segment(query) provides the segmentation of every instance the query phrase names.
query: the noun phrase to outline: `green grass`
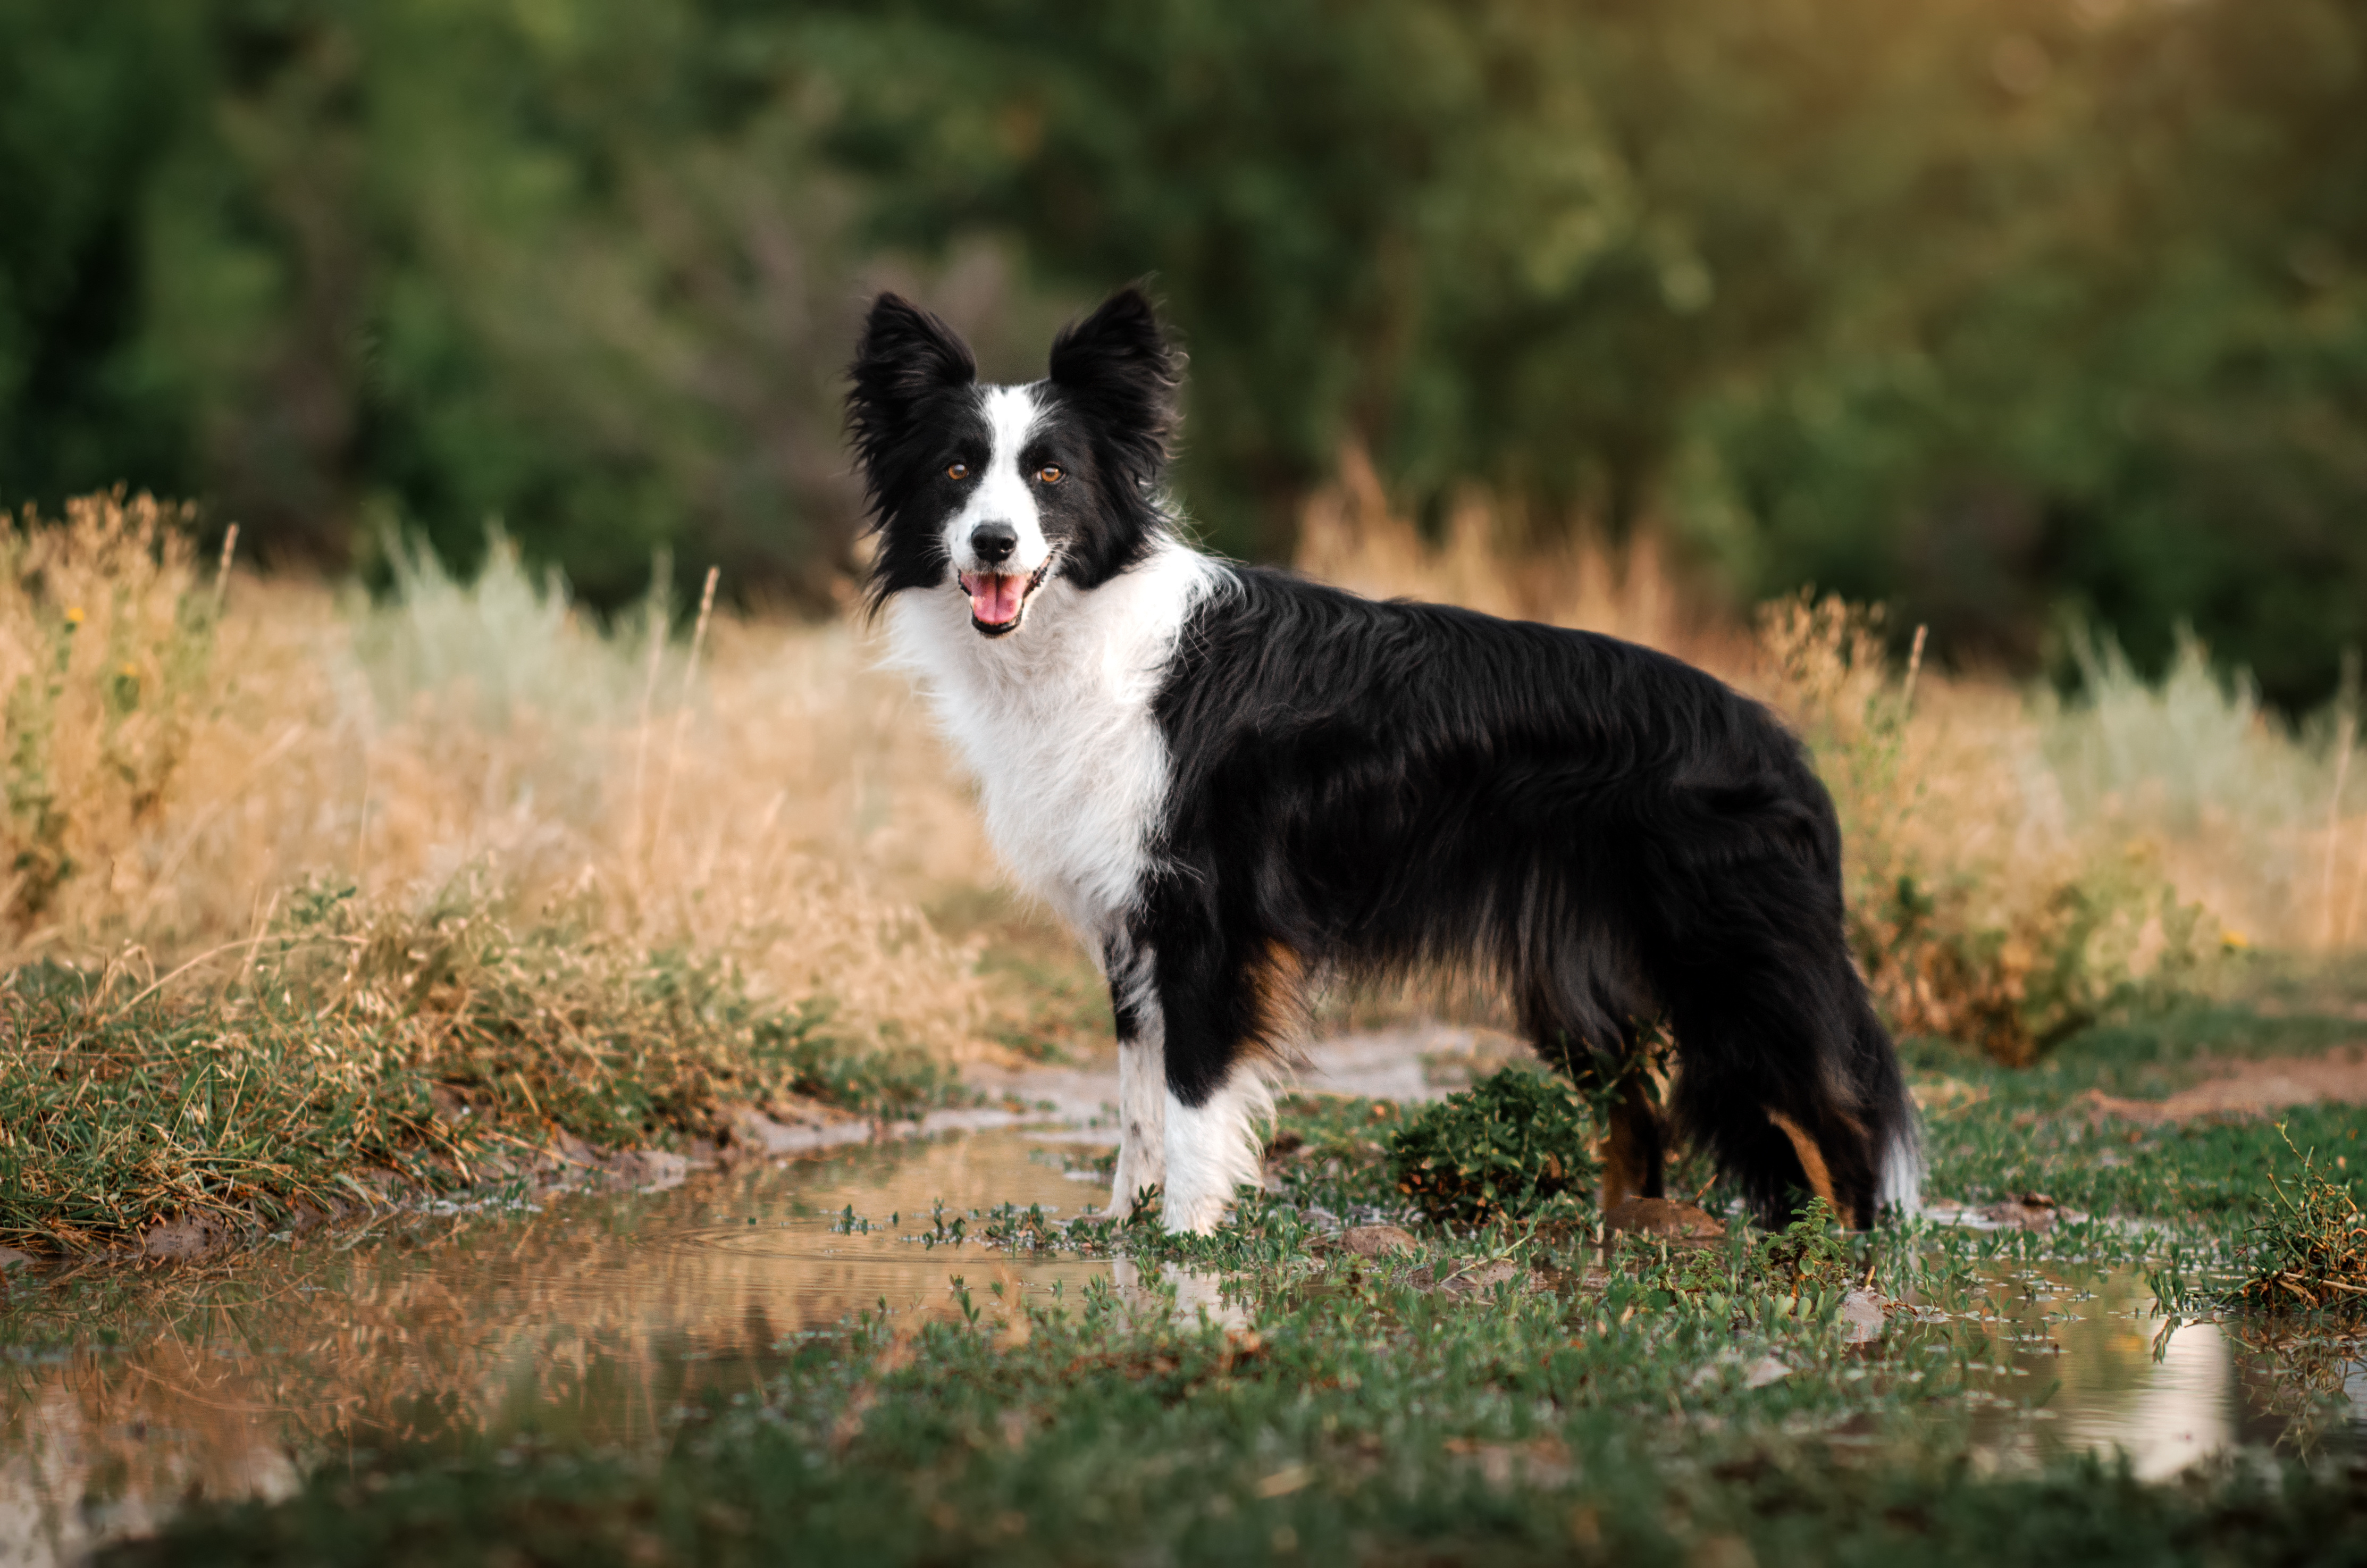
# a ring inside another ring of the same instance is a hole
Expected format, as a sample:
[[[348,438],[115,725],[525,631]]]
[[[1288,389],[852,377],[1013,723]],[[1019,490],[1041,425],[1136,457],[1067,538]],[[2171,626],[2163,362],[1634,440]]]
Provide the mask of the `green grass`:
[[[2252,1267],[2238,1294],[2244,1303],[2266,1313],[2332,1311],[2353,1318],[2367,1311],[2367,1221],[2345,1184],[2329,1180],[2313,1153],[2299,1154],[2300,1171],[2271,1176],[2271,1200],[2251,1227]]]
[[[1880,1388],[1815,1324],[1776,1337],[1803,1369],[1766,1389],[1700,1378],[1727,1346],[1725,1326],[1680,1311],[1648,1311],[1614,1334],[1590,1333],[1557,1297],[1443,1303],[1436,1293],[1333,1263],[1267,1298],[1247,1333],[1127,1312],[1106,1296],[1033,1313],[1024,1345],[955,1321],[904,1338],[878,1320],[805,1349],[761,1397],[706,1407],[655,1467],[512,1447],[430,1459],[370,1457],[320,1477],[288,1505],[203,1510],[159,1541],[110,1553],[111,1562],[465,1563],[522,1561],[583,1563],[1264,1562],[1741,1562],[2355,1561],[2367,1494],[2337,1473],[2234,1470],[2185,1487],[2151,1488],[2090,1460],[2005,1480],[1977,1478],[1950,1429],[1914,1421],[1914,1401],[1946,1396],[1962,1371],[1939,1357]],[[1887,1447],[1880,1464],[1852,1457],[1822,1432],[1863,1417]]]
[[[384,1201],[388,1184],[434,1193],[505,1175],[563,1133],[605,1149],[724,1138],[727,1108],[790,1095],[882,1116],[909,1113],[958,1095],[953,1073],[919,1049],[835,1034],[824,1009],[785,1009],[753,995],[729,966],[606,936],[586,911],[556,910],[515,925],[496,902],[465,889],[418,913],[360,910],[344,892],[315,890],[267,936],[228,986],[136,988],[122,980],[46,964],[19,970],[0,982],[0,1013],[11,1047],[0,1056],[0,1244],[56,1255],[131,1241],[160,1221],[209,1213],[235,1229],[270,1230],[302,1213]]]
[[[2269,1200],[2268,1176],[2282,1159],[2291,1167],[2286,1137],[2302,1151],[2318,1150],[2326,1162],[2360,1155],[2367,1108],[2330,1104],[2293,1107],[2269,1119],[2195,1120],[2147,1128],[2096,1115],[2089,1091],[2134,1099],[2159,1098],[2201,1078],[2205,1059],[2310,1054],[2367,1036],[2367,1025],[2321,1015],[2266,1017],[2226,1004],[2193,1003],[2089,1031],[2034,1067],[2001,1068],[1942,1041],[1909,1041],[1904,1050],[1909,1065],[1926,1085],[1954,1080],[1923,1120],[1930,1192],[1979,1203],[2037,1189],[2082,1212],[2156,1221],[2165,1229],[2225,1240]],[[2336,1171],[2344,1185],[2367,1175]]]
[[[2241,1123],[2125,1139],[2077,1132],[2080,1095],[2186,1071],[2189,1041],[2227,1020],[2167,1016],[2133,1033],[2075,1043],[2047,1066],[2017,1074],[1927,1046],[1916,1058],[1987,1095],[1931,1124],[1932,1190],[1971,1199],[2032,1188],[2155,1224],[2065,1223],[2047,1233],[1900,1231],[1842,1238],[1812,1222],[1692,1254],[1627,1237],[1606,1263],[1590,1226],[1561,1215],[1461,1226],[1421,1220],[1395,1187],[1389,1151],[1410,1119],[1387,1103],[1302,1099],[1285,1105],[1279,1193],[1248,1199],[1213,1237],[1168,1237],[1145,1221],[1057,1224],[1039,1215],[986,1214],[963,1243],[1115,1254],[1224,1273],[1244,1326],[1128,1303],[1106,1290],[1023,1308],[975,1290],[957,1318],[916,1323],[872,1314],[803,1342],[763,1388],[686,1411],[665,1453],[641,1458],[451,1431],[426,1447],[341,1456],[285,1503],[196,1507],[156,1541],[117,1549],[111,1562],[252,1563],[1227,1562],[2333,1562],[2367,1561],[2367,1475],[2338,1449],[2227,1460],[2170,1485],[2143,1484],[2112,1463],[2076,1455],[1999,1474],[1978,1437],[1979,1412],[2043,1403],[2044,1391],[2002,1368],[1998,1333],[2023,1309],[2019,1282],[2049,1271],[2161,1261],[2166,1247],[2233,1259],[2267,1195],[2272,1128]],[[1870,1346],[1849,1344],[1835,1321],[1845,1287],[1867,1279],[1927,1309]],[[1414,1226],[1419,1250],[1377,1260],[1343,1252],[1319,1221],[1379,1210]],[[2314,1111],[2320,1135],[2356,1131],[2360,1111]]]
[[[287,1503],[196,1507],[157,1541],[118,1548],[108,1562],[281,1563],[1201,1562],[2171,1562],[2358,1560],[2367,1494],[2339,1463],[2232,1463],[2180,1486],[2144,1486],[2110,1463],[2075,1458],[2011,1476],[1984,1473],[1966,1412],[1997,1378],[1992,1340],[1976,1324],[1898,1327],[1881,1347],[1851,1346],[1835,1329],[1836,1288],[1777,1247],[1741,1244],[1707,1261],[1630,1244],[1607,1270],[1585,1268],[1591,1247],[1504,1225],[1462,1235],[1433,1231],[1422,1253],[1373,1263],[1324,1245],[1286,1204],[1252,1202],[1226,1234],[1180,1242],[1135,1232],[1141,1255],[1225,1265],[1251,1317],[1233,1329],[1098,1290],[1012,1312],[981,1290],[960,1316],[916,1324],[871,1315],[801,1344],[764,1388],[686,1412],[666,1453],[651,1461],[447,1430],[429,1447],[341,1455]],[[1515,1278],[1464,1296],[1431,1281],[1498,1258],[1516,1264]],[[1754,1388],[1749,1370],[1772,1356],[1789,1374]],[[1827,1276],[1847,1244],[1818,1234]]]
[[[2204,1046],[2305,1035],[2304,1024],[2191,1008],[2081,1037],[2040,1067],[2013,1072],[1928,1042],[1909,1051],[1918,1077],[1963,1088],[1928,1127],[1931,1192],[1977,1201],[2037,1188],[2099,1217],[2036,1232],[1969,1233],[1920,1223],[1852,1237],[1809,1221],[1772,1237],[1738,1225],[1722,1245],[1693,1253],[1627,1237],[1607,1259],[1587,1218],[1553,1204],[1474,1226],[1423,1219],[1396,1185],[1390,1153],[1410,1118],[1386,1102],[1286,1101],[1277,1184],[1212,1237],[1168,1237],[1145,1220],[1068,1223],[1004,1210],[924,1232],[956,1273],[987,1276],[978,1246],[1104,1254],[1223,1274],[1233,1326],[1103,1289],[1025,1305],[974,1288],[950,1319],[868,1315],[783,1346],[786,1367],[756,1387],[684,1410],[663,1453],[627,1453],[458,1426],[404,1448],[338,1452],[281,1503],[195,1504],[153,1540],[113,1548],[116,1563],[396,1563],[1088,1562],[2151,1563],[2367,1562],[2367,1469],[2340,1437],[2340,1375],[2356,1345],[2293,1317],[2231,1319],[2234,1338],[2293,1370],[2287,1446],[2235,1454],[2163,1485],[2077,1453],[1999,1469],[1994,1424],[2029,1421],[2048,1388],[2004,1363],[2012,1335],[2044,1319],[2035,1285],[2147,1267],[2174,1303],[2227,1302],[2192,1282],[2239,1276],[2293,1154],[2267,1122],[2135,1131],[2084,1115],[2086,1090],[2164,1092],[2192,1077]],[[1840,1332],[1844,1290],[1866,1282],[1916,1307],[1868,1346]],[[1378,1214],[1408,1223],[1418,1248],[1375,1260],[1342,1249],[1334,1221]],[[2302,1147],[2349,1142],[2367,1111],[2325,1107],[2285,1119]]]

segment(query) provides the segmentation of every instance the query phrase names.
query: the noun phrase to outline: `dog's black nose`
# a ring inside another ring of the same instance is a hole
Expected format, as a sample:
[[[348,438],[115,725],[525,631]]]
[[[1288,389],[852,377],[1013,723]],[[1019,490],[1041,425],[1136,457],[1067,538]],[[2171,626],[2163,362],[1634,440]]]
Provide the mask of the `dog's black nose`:
[[[975,528],[971,536],[971,546],[976,555],[982,562],[993,564],[1004,562],[1014,553],[1017,543],[1017,532],[1012,525],[1002,522],[986,522]]]

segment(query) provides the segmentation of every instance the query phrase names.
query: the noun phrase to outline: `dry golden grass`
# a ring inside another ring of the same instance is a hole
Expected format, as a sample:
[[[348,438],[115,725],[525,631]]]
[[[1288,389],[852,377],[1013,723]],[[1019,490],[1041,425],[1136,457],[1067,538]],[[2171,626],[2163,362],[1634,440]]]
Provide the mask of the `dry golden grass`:
[[[880,1115],[908,1115],[958,1091],[948,1063],[996,1050],[1025,1000],[980,975],[978,941],[949,941],[916,902],[949,879],[964,887],[985,875],[971,818],[900,681],[878,676],[853,630],[727,622],[701,607],[686,637],[650,606],[606,633],[585,623],[497,538],[487,568],[467,586],[398,548],[395,593],[383,604],[309,583],[225,575],[193,560],[164,507],[108,496],[77,504],[62,522],[0,526],[0,668],[6,805],[0,838],[0,1243],[54,1252],[141,1243],[160,1221],[198,1213],[242,1229],[336,1205],[359,1169],[426,1188],[462,1184],[562,1136],[606,1146],[726,1140],[733,1105],[795,1107],[815,1098]]]
[[[0,907],[19,926],[74,918],[70,908],[119,892],[118,868],[169,813],[197,714],[204,705],[214,608],[198,585],[177,515],[144,495],[128,506],[116,497],[74,502],[62,528],[0,526],[0,702],[5,702],[6,857],[0,859]]]
[[[6,691],[7,816],[0,827],[0,959],[111,962],[141,984],[190,965],[182,984],[229,980],[295,887],[350,883],[365,906],[421,909],[461,878],[499,890],[514,914],[558,904],[633,947],[695,950],[736,966],[755,992],[960,1059],[1011,1037],[1025,999],[979,974],[980,940],[952,940],[923,911],[997,911],[999,878],[970,804],[904,678],[882,671],[866,629],[640,610],[596,630],[496,539],[488,568],[468,585],[397,549],[397,594],[379,605],[313,583],[258,578],[193,559],[168,507],[107,496],[76,503],[64,521],[0,531],[0,691]],[[1684,655],[1772,701],[1811,739],[1845,818],[1859,952],[1896,1021],[2022,1058],[2114,1001],[2237,943],[2324,951],[2367,942],[2367,790],[2349,759],[2354,724],[2298,741],[2212,677],[2198,650],[2157,687],[2099,654],[2090,704],[2068,709],[1996,683],[1899,669],[1863,615],[1833,604],[1782,603],[1745,628],[1690,590],[1648,534],[1619,551],[1586,537],[1541,550],[1506,550],[1484,499],[1467,499],[1435,544],[1390,509],[1369,464],[1350,453],[1340,483],[1308,505],[1299,565],[1358,591],[1433,598],[1618,634]],[[1036,930],[1031,958],[1063,951]]]
[[[153,502],[96,497],[54,526],[26,520],[0,534],[0,676],[7,699],[5,964],[43,957],[125,967],[142,982],[190,965],[187,983],[229,979],[294,888],[309,882],[355,886],[365,906],[424,907],[465,876],[515,910],[596,908],[599,926],[644,949],[686,948],[735,965],[754,989],[788,1005],[827,1002],[840,1028],[889,1032],[953,1058],[976,1051],[992,1018],[972,951],[940,937],[919,905],[945,887],[985,881],[990,865],[963,792],[948,777],[902,679],[879,674],[860,630],[704,619],[688,642],[645,612],[611,635],[592,628],[500,542],[476,583],[455,585],[429,561],[402,557],[394,602],[378,607],[315,584],[233,574],[217,585]]]
[[[1372,597],[1406,597],[1459,605],[1490,614],[1591,630],[1659,649],[1730,677],[1753,666],[1756,655],[1748,629],[1710,608],[1704,595],[1677,577],[1657,536],[1646,534],[1620,551],[1583,528],[1542,548],[1520,549],[1501,537],[1500,520],[1482,494],[1467,491],[1451,512],[1443,541],[1427,541],[1409,519],[1395,513],[1367,456],[1352,447],[1342,455],[1340,482],[1312,497],[1303,511],[1296,567],[1310,575]]]

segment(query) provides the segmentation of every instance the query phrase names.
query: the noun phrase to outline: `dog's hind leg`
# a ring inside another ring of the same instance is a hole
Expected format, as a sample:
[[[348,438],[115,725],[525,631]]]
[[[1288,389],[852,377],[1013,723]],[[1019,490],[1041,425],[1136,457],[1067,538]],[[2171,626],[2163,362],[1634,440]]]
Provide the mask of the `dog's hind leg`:
[[[1607,1126],[1596,1150],[1602,1168],[1598,1205],[1604,1213],[1629,1199],[1664,1197],[1667,1135],[1653,1084],[1650,1061],[1640,1031],[1632,1026],[1620,1029],[1610,1051],[1572,1044],[1567,1028],[1531,1029],[1540,1058],[1564,1071],[1603,1110]]]
[[[1600,1206],[1606,1212],[1627,1199],[1664,1197],[1667,1137],[1653,1085],[1651,1053],[1645,1020],[1657,1011],[1632,948],[1596,922],[1547,903],[1528,926],[1516,996],[1524,1030],[1541,1060],[1562,1070],[1603,1108],[1609,1125],[1596,1151],[1602,1165]]]
[[[1665,1138],[1660,1118],[1653,1103],[1647,1076],[1631,1059],[1628,1071],[1621,1075],[1607,1108],[1608,1129],[1600,1149],[1602,1162],[1601,1207],[1605,1212],[1631,1198],[1662,1198],[1665,1193]]]

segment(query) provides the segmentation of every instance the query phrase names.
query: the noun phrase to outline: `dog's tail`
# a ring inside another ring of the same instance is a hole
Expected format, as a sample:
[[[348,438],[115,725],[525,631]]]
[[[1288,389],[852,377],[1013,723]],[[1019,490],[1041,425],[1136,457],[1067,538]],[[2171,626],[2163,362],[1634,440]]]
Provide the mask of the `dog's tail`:
[[[1893,1044],[1851,955],[1844,933],[1837,855],[1772,856],[1726,863],[1720,885],[1690,901],[1682,940],[1664,947],[1662,972],[1654,976],[1678,1040],[1680,1066],[1674,1106],[1683,1131],[1707,1150],[1763,1220],[1780,1223],[1801,1195],[1824,1196],[1847,1223],[1870,1226],[1885,1205],[1911,1210],[1919,1200],[1920,1168],[1914,1109]]]
[[[1802,1192],[1826,1198],[1847,1224],[1870,1227],[1885,1207],[1911,1212],[1919,1207],[1922,1166],[1915,1112],[1897,1052],[1852,954],[1846,932],[1841,837],[1837,814],[1804,749],[1787,734],[1767,793],[1722,824],[1755,850],[1710,861],[1717,875],[1692,881],[1695,979],[1710,983],[1668,991],[1682,1056],[1713,1068],[1724,1080],[1709,1094],[1690,1096],[1687,1119],[1764,1220],[1780,1221]],[[1736,842],[1722,833],[1704,842]]]
[[[1852,1084],[1857,1102],[1863,1107],[1868,1138],[1877,1167],[1873,1198],[1874,1207],[1906,1216],[1920,1212],[1923,1163],[1914,1106],[1905,1082],[1892,1039],[1875,1013],[1861,981],[1855,984],[1857,1022],[1851,1035],[1850,1056]]]

